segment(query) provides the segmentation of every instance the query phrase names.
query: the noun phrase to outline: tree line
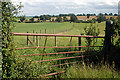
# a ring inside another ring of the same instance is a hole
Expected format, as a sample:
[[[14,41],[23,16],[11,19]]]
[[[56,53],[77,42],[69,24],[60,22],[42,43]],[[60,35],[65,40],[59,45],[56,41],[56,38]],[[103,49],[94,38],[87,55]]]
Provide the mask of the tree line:
[[[55,22],[53,21],[58,22],[76,22],[81,23],[79,22],[91,23],[93,20],[93,22],[98,21],[99,22],[106,21],[107,20],[105,16],[118,16],[118,14],[108,13],[110,14],[106,13],[102,14],[104,13],[101,13],[97,14],[99,15],[93,14],[86,14],[82,13],[84,14],[76,14],[78,15],[72,14],[66,14],[52,15],[47,15],[33,16],[30,20],[30,22],[39,22],[40,20],[43,21],[50,20],[51,22]],[[78,20],[76,16],[87,16],[88,19],[90,16],[98,16],[98,19],[93,18],[91,22],[91,20],[84,21],[80,20]],[[25,19],[26,18],[25,15],[23,16],[19,16],[21,22],[23,22]],[[34,21],[34,18],[38,18],[39,20],[38,21]],[[56,19],[55,20],[50,18],[52,17],[56,17]],[[70,16],[70,20],[67,19],[67,16]]]

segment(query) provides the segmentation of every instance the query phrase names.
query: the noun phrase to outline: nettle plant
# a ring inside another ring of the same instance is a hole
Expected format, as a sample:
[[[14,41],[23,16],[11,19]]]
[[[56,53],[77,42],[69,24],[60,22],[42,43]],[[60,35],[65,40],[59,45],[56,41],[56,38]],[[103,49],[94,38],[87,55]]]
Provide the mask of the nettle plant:
[[[93,25],[93,24],[92,22],[90,26],[86,26],[84,29],[85,33],[83,34],[85,35],[98,36],[100,33],[98,26]],[[86,46],[92,46],[93,45],[94,47],[97,42],[97,38],[86,38],[86,42],[85,40]],[[94,48],[87,47],[89,48],[86,50],[90,51],[88,50],[94,50]]]

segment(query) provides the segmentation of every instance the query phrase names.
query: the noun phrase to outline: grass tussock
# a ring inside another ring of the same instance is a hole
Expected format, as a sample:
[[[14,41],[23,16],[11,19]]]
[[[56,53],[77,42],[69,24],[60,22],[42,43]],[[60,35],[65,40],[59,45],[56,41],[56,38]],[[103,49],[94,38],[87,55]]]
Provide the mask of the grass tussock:
[[[115,71],[114,67],[115,66],[111,67],[108,65],[100,65],[102,66],[98,65],[94,66],[93,64],[89,65],[85,65],[84,63],[80,64],[76,64],[68,68],[66,72],[63,77],[66,78],[120,78],[120,74],[119,73]]]

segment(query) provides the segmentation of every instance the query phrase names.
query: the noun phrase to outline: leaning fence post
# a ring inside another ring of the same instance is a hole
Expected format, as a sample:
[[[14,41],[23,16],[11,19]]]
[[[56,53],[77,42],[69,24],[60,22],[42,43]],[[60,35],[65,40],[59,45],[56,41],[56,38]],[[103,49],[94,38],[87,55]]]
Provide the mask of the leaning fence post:
[[[106,21],[106,25],[105,34],[104,47],[105,51],[104,55],[104,59],[105,61],[108,60],[108,54],[111,49],[111,44],[112,46],[111,39],[111,30],[113,25],[113,21]]]
[[[78,37],[78,43],[79,45],[80,46],[81,46],[81,41],[81,37]],[[79,48],[79,52],[81,49],[82,48],[80,47]]]
[[[29,37],[27,34],[27,44],[28,46]],[[28,33],[28,32],[27,31],[27,33]]]

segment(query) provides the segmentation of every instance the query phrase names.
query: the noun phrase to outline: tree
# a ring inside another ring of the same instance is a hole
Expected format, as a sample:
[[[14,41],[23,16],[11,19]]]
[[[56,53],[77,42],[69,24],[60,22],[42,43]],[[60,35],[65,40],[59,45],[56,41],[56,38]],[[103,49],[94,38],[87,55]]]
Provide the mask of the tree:
[[[110,13],[108,14],[111,16],[114,14]]]
[[[62,22],[62,18],[61,17],[57,17],[55,21],[60,22]]]
[[[40,20],[46,21],[45,20],[45,19],[44,15],[42,15],[40,16]]]
[[[114,16],[118,16],[118,14],[114,14]]]
[[[103,21],[106,21],[106,17],[102,15],[100,15],[97,20],[98,22],[99,23]]]
[[[85,16],[84,12],[83,15],[84,16]]]
[[[40,18],[38,16],[34,16],[33,18]]]
[[[87,18],[91,17],[90,16],[90,14],[87,14]]]
[[[107,12],[106,14],[105,12],[105,16],[108,16]]]
[[[105,16],[101,13],[99,13],[98,16]]]
[[[25,14],[24,16],[20,16],[20,20],[22,23],[25,19]]]
[[[92,19],[93,23],[96,23],[96,19],[94,18]]]
[[[71,14],[70,18],[70,22],[76,22],[77,21],[77,17],[73,14]]]
[[[63,20],[64,22],[68,21],[68,20],[64,15]]]
[[[40,20],[47,21],[45,20],[50,20],[51,18],[51,16],[49,15],[41,15],[40,18]]]

